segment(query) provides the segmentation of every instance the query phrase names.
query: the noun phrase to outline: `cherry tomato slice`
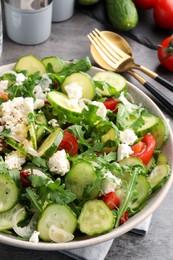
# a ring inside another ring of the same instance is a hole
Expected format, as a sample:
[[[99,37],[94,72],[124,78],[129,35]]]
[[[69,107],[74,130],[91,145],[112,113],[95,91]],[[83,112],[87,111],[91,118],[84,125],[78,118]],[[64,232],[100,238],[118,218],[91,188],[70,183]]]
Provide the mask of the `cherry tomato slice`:
[[[62,150],[63,149],[68,153],[69,153],[70,156],[73,156],[77,154],[78,152],[78,142],[75,136],[67,131],[64,131],[64,135],[62,140],[58,148],[58,150]]]
[[[130,156],[133,156],[141,159],[144,164],[148,164],[148,163],[153,155],[155,147],[156,142],[154,137],[151,133],[147,133],[140,142],[139,142],[133,146],[132,145],[132,150],[135,152]]]
[[[30,173],[26,170],[24,171],[20,171],[20,176],[23,188],[24,187],[29,187],[31,184],[29,180],[28,181],[27,177],[29,174]]]
[[[112,210],[118,208],[120,204],[120,200],[119,199],[114,192],[111,192],[107,194],[106,195],[101,197],[101,198],[108,207]]]
[[[8,93],[3,93],[5,92],[1,93],[0,94],[0,99],[3,99],[4,101],[8,101]]]
[[[126,210],[123,214],[120,220],[120,223],[121,225],[125,223],[128,219],[128,211]]]
[[[107,109],[111,109],[110,110],[114,112],[112,113],[117,113],[118,109],[116,107],[119,102],[120,101],[113,99],[115,98],[108,98],[110,99],[106,99],[103,103]]]

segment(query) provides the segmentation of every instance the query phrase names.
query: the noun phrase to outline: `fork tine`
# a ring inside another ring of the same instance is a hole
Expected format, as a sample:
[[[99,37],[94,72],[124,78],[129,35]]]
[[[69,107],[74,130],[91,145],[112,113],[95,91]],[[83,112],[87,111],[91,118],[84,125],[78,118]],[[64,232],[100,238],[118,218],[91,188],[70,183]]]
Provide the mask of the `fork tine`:
[[[106,62],[107,64],[116,70],[117,68],[117,60],[113,61],[111,61],[113,60],[109,58],[109,54],[110,55],[106,50],[96,38],[96,37],[93,36],[91,32],[90,34],[87,35],[90,41],[96,49]]]
[[[110,47],[111,48],[113,49],[115,53],[117,53],[120,57],[125,58],[129,58],[129,55],[127,54],[115,45],[106,38],[108,37],[106,37],[96,28],[95,27],[95,32],[107,43]]]

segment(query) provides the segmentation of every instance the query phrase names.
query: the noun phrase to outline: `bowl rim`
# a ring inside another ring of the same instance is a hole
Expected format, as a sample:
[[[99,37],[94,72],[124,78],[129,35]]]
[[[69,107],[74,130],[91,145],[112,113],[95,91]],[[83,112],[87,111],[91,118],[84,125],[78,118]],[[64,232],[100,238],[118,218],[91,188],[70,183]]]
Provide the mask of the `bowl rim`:
[[[111,240],[126,233],[135,227],[142,222],[154,212],[160,205],[168,193],[170,189],[173,182],[173,133],[168,121],[165,116],[160,109],[144,92],[128,81],[127,82],[127,87],[130,92],[135,92],[140,97],[142,96],[147,103],[151,106],[151,110],[154,110],[154,114],[162,118],[165,122],[168,128],[169,134],[170,151],[172,152],[170,155],[170,160],[169,164],[171,169],[171,173],[169,178],[165,184],[158,193],[151,198],[143,209],[135,215],[122,225],[105,234],[99,235],[100,236],[91,237],[85,236],[86,239],[82,240],[75,240],[65,243],[59,243],[43,242],[35,243],[27,241],[20,240],[13,236],[4,233],[0,233],[0,242],[6,244],[13,246],[28,249],[48,251],[65,250],[74,249],[78,249],[84,247],[92,246],[98,244],[103,243],[109,240]],[[15,63],[11,63],[6,65],[0,66],[0,73],[3,72],[3,73],[12,69]],[[89,72],[91,75],[99,71],[104,71],[101,69],[93,66]]]

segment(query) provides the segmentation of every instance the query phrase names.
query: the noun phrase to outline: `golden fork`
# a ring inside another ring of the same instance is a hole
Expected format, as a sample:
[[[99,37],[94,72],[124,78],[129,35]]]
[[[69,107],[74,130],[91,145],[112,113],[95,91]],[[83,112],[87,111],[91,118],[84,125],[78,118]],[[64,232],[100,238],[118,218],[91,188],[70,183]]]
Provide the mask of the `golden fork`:
[[[135,64],[134,60],[131,55],[127,54],[129,50],[131,51],[130,47],[126,41],[121,37],[119,38],[121,38],[120,42],[113,41],[111,38],[107,38],[104,33],[101,32],[97,29],[94,30],[92,35],[91,33],[88,37],[95,38],[95,40],[101,49],[102,49],[102,45],[104,41],[104,46],[107,50],[107,54],[112,62],[114,63],[114,69],[118,72],[124,72],[129,70],[130,69],[137,69],[143,72],[170,90],[173,91],[173,87],[172,83],[159,76],[158,74],[147,68],[143,66]],[[127,53],[126,52],[121,50],[117,45],[121,43],[123,44],[124,40],[126,43],[126,49]],[[111,49],[115,50],[114,51],[114,57],[112,57],[111,53]],[[113,36],[115,34],[111,32],[110,32]]]
[[[130,58],[124,55],[124,56],[125,57],[121,58],[121,62],[119,62],[119,55],[120,57],[122,51],[118,52],[119,50],[116,46],[109,44],[106,40],[101,37],[97,37],[99,36],[94,32],[88,35],[88,38],[95,48],[96,52],[92,52],[93,57],[98,64],[103,68],[108,70],[117,71],[117,66],[119,66],[128,63],[129,59],[131,59],[131,56]],[[145,79],[135,72],[133,70],[129,69],[130,70],[126,71],[134,77],[147,89],[156,97],[172,116],[173,114],[173,101],[171,100],[161,92],[157,89],[149,82],[145,80]]]

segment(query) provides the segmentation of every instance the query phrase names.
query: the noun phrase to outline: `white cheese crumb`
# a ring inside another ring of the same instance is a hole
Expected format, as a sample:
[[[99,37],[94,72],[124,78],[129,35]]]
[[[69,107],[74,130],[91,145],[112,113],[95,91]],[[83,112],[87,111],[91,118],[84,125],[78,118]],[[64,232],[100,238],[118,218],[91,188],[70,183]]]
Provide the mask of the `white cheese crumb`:
[[[0,92],[4,92],[8,87],[8,80],[1,80],[0,83]]]
[[[12,152],[6,155],[5,158],[5,165],[6,165],[8,169],[17,169],[21,170],[22,168],[21,166],[26,162],[26,158],[21,152],[17,151],[12,151]]]
[[[135,134],[133,130],[129,129],[125,129],[124,131],[120,131],[120,139],[121,143],[128,144],[128,145],[132,145],[138,138],[136,134]]]
[[[16,85],[21,85],[23,82],[27,77],[22,73],[18,73],[17,75],[16,73]]]
[[[64,176],[70,169],[70,164],[67,158],[66,157],[66,153],[64,149],[63,150],[57,151],[57,152],[53,154],[53,156],[49,158],[48,162],[48,166],[51,172],[53,172],[58,174],[62,176]]]
[[[104,179],[102,183],[102,190],[103,194],[107,194],[111,192],[115,192],[115,191],[120,184],[121,183],[121,179],[117,178],[116,176],[111,173],[111,171],[106,171],[108,172],[104,173]]]
[[[52,127],[56,127],[60,125],[58,124],[56,119],[50,119],[52,120],[48,121],[48,124],[52,125]]]
[[[78,100],[82,98],[82,93],[83,95],[82,91],[82,87],[76,83],[74,82],[70,84],[65,86],[66,87],[64,87],[66,91],[69,98],[70,99],[74,99],[78,101]]]
[[[125,144],[119,144],[117,152],[117,161],[121,161],[123,158],[126,158],[130,157],[131,154],[133,154],[133,151],[129,145]]]
[[[39,238],[40,232],[39,232],[35,230],[32,234],[29,240],[29,242],[39,243],[37,242],[39,242]]]
[[[35,110],[38,109],[42,108],[44,105],[45,104],[43,99],[36,99],[36,101],[34,103],[34,108]]]
[[[33,91],[33,92],[36,97],[36,99],[41,99],[45,101],[46,99],[47,94],[50,90],[50,85],[52,82],[52,80],[47,76],[49,75],[45,74],[43,75],[42,76],[42,77],[38,85],[36,85]]]
[[[0,121],[5,127],[6,128],[11,130],[11,134],[18,135],[20,135],[24,137],[27,137],[27,133],[28,129],[27,127],[28,123],[27,116],[29,112],[33,112],[34,110],[34,105],[33,98],[29,98],[17,97],[12,100],[8,100],[8,101],[1,104],[1,107],[2,117]]]
[[[97,106],[98,108],[96,114],[98,116],[102,117],[104,120],[106,118],[107,110],[104,104],[100,102],[94,101],[92,102],[91,103],[91,104]]]

